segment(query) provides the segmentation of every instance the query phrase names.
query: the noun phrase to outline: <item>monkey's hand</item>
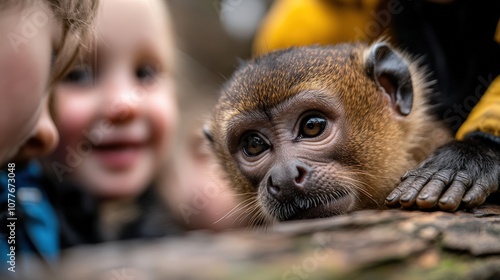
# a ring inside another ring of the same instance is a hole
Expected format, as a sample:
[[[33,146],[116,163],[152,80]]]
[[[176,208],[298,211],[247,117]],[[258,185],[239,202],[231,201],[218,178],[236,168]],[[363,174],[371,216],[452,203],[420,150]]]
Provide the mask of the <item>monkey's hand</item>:
[[[408,172],[402,177],[400,185],[390,193],[386,200],[386,205],[393,208],[397,207],[425,209],[438,209],[446,211],[455,211],[460,207],[473,208],[481,205],[491,193],[498,191],[500,182],[500,139],[488,134],[477,132],[462,141],[455,140],[439,148],[435,153],[416,168]]]

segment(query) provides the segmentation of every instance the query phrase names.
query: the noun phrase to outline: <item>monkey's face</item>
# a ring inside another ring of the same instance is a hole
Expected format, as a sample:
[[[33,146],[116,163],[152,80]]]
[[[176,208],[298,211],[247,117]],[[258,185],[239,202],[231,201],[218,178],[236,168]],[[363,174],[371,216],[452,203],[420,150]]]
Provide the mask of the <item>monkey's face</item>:
[[[380,79],[371,77],[364,59],[365,50],[362,46],[342,45],[334,48],[315,48],[295,49],[274,53],[251,62],[239,70],[224,88],[211,125],[206,132],[224,168],[236,191],[245,198],[245,207],[263,215],[266,220],[288,220],[326,217],[366,208],[377,208],[396,183],[406,166],[392,152],[402,148],[400,142],[404,132],[398,127],[411,108],[412,98],[408,102],[406,93],[399,91],[402,83],[397,77],[380,75]],[[384,44],[384,52],[389,48]]]
[[[235,118],[228,132],[228,149],[238,167],[240,173],[251,182],[252,188],[245,191],[256,192],[257,203],[266,215],[279,220],[325,217],[352,211],[356,205],[355,200],[363,190],[358,188],[359,179],[346,166],[353,160],[346,154],[345,145],[347,135],[345,118],[338,100],[331,94],[317,89],[298,93],[289,99],[266,111],[255,111],[250,114],[242,114]]]

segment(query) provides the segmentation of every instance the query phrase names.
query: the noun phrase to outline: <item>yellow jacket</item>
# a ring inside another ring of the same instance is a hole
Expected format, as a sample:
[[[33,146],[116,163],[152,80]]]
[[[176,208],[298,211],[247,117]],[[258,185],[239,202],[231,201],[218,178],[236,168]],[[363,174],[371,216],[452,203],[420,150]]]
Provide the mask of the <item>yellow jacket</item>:
[[[479,131],[494,135],[500,138],[500,76],[498,76],[490,85],[477,105],[473,109],[467,119],[462,125],[456,134],[456,138],[459,140],[463,139],[468,133]],[[495,38],[496,42],[500,43],[500,20],[496,30]]]
[[[379,36],[388,24],[378,23],[373,17],[373,12],[379,4],[380,0],[338,0],[336,4],[331,4],[335,1],[315,0],[276,0],[261,24],[253,43],[253,52],[258,55],[274,50],[295,46],[315,44],[333,44],[343,42],[375,39],[371,37]]]
[[[500,138],[500,75],[490,85],[478,104],[475,106],[465,122],[461,126],[456,135],[457,140],[461,140],[468,134],[472,132],[479,131],[494,135]]]

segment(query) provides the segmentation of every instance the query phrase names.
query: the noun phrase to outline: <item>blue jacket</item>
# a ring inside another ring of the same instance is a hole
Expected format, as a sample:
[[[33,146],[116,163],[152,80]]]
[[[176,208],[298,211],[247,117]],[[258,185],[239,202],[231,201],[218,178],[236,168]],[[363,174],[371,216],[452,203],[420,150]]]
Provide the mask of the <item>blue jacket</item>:
[[[45,264],[50,267],[56,264],[59,256],[60,247],[59,242],[59,225],[57,215],[49,200],[46,192],[40,184],[42,175],[42,170],[40,164],[34,160],[23,166],[16,165],[11,173],[8,169],[0,169],[0,216],[6,226],[0,230],[0,246],[1,258],[0,275],[12,274],[21,275],[27,273],[32,273]],[[27,262],[26,257],[38,257],[42,262]],[[9,187],[8,178],[15,179]],[[15,231],[10,230],[15,227]]]

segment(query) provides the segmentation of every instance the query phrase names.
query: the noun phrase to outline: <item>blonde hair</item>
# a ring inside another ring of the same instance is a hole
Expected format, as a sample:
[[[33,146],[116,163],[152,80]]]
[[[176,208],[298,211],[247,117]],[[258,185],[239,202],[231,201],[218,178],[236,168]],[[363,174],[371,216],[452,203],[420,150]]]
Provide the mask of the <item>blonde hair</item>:
[[[91,26],[97,12],[98,0],[45,0],[53,11],[56,18],[62,23],[63,33],[61,41],[58,50],[58,54],[53,71],[51,81],[51,85],[64,77],[67,73],[78,54],[81,47],[85,46],[83,42],[90,37],[88,36],[92,31]]]
[[[95,17],[99,0],[2,0],[0,3],[0,11],[17,6],[22,8],[34,3],[44,3],[53,13],[55,17],[62,25],[62,38],[57,49],[57,56],[51,77],[50,86],[62,78],[70,68],[73,61],[76,57],[83,42],[91,31],[91,26]]]

